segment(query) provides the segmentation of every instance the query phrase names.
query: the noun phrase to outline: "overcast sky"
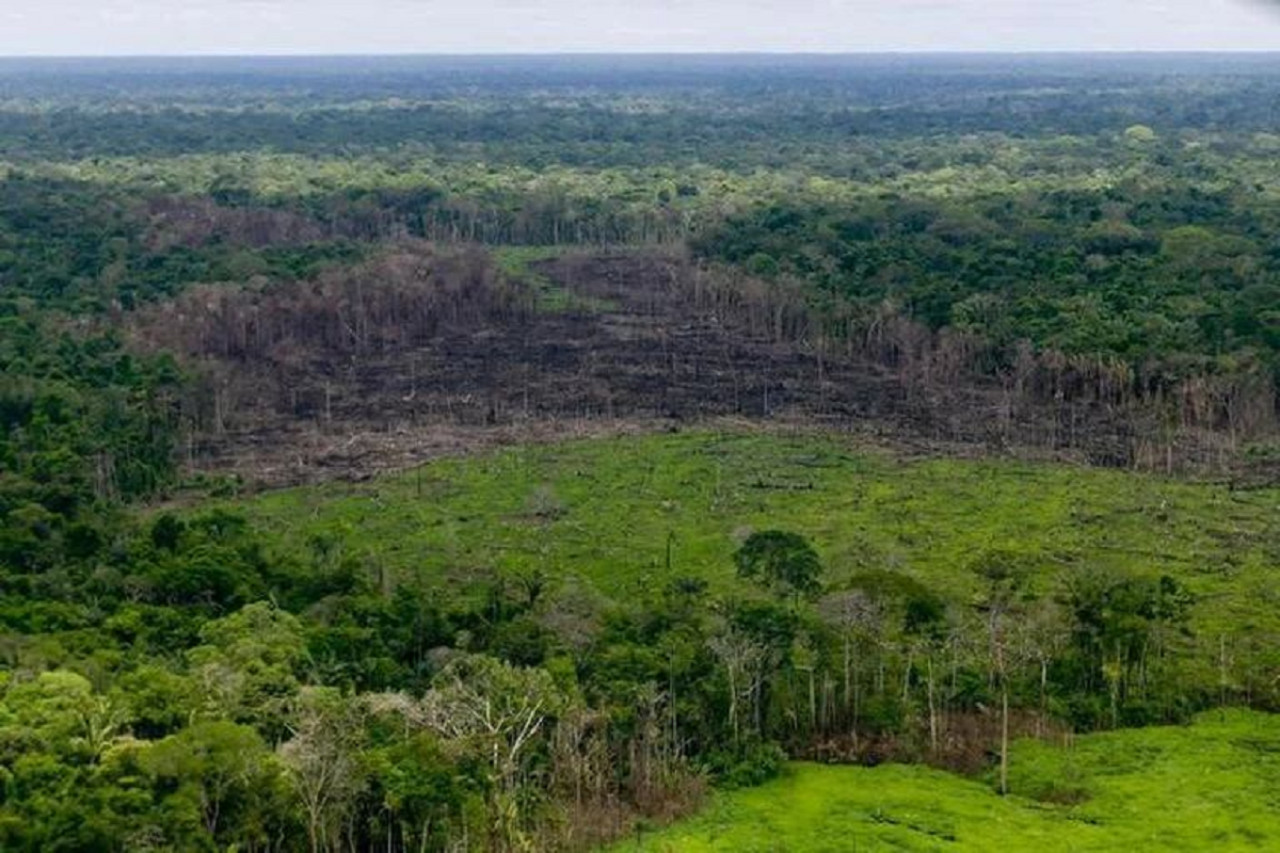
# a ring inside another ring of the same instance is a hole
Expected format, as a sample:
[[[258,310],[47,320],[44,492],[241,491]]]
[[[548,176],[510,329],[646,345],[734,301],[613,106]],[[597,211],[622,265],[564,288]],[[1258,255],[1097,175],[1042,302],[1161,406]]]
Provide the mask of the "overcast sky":
[[[1175,50],[1280,50],[1280,0],[357,0],[0,0],[0,55],[87,55],[206,53],[371,53],[615,51],[792,51],[1166,49]]]

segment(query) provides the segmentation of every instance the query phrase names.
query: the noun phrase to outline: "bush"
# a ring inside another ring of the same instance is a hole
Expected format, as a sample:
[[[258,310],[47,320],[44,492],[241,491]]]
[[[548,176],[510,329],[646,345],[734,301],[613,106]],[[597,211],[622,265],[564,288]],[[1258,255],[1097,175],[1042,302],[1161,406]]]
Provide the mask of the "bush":
[[[756,786],[780,776],[788,758],[780,745],[771,741],[751,741],[736,748],[712,753],[708,760],[708,768],[718,787],[732,789]]]

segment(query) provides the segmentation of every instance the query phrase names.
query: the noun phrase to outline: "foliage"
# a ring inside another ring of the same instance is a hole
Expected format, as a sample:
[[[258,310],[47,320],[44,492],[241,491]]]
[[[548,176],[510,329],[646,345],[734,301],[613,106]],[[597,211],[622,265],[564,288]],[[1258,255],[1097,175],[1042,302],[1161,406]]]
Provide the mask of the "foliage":
[[[781,531],[771,530],[751,534],[735,554],[734,558],[739,577],[754,581],[783,595],[796,598],[814,596],[821,588],[821,565],[818,555],[805,539],[797,534]]]
[[[1103,851],[1120,847],[1148,851],[1173,851],[1194,848],[1247,851],[1273,845],[1280,832],[1274,813],[1265,804],[1276,781],[1273,757],[1278,735],[1275,718],[1235,711],[1207,715],[1188,728],[1160,728],[1077,737],[1070,748],[1028,741],[1017,744],[1013,758],[1013,796],[1001,799],[982,783],[923,768],[893,765],[870,768],[839,768],[808,764],[792,765],[782,779],[757,789],[720,794],[702,817],[614,847],[615,851],[747,851],[924,850]]]

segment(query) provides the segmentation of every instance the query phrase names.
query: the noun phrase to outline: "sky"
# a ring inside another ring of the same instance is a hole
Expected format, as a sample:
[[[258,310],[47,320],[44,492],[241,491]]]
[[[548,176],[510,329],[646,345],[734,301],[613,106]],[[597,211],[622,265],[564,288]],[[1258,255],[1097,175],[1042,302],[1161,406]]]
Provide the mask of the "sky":
[[[1115,50],[1280,50],[1280,0],[841,0],[357,0],[0,0],[0,55],[256,54],[801,51],[805,52]]]

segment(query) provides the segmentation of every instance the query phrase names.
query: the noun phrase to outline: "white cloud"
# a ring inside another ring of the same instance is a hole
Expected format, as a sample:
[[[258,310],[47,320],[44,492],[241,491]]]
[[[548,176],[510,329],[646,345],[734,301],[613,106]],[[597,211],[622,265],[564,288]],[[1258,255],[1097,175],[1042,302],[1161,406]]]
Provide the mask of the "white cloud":
[[[0,54],[273,53],[384,52],[813,50],[818,51],[925,50],[1196,49],[1280,50],[1280,3],[1275,0],[849,0],[365,0],[359,4],[333,0],[0,0]]]

